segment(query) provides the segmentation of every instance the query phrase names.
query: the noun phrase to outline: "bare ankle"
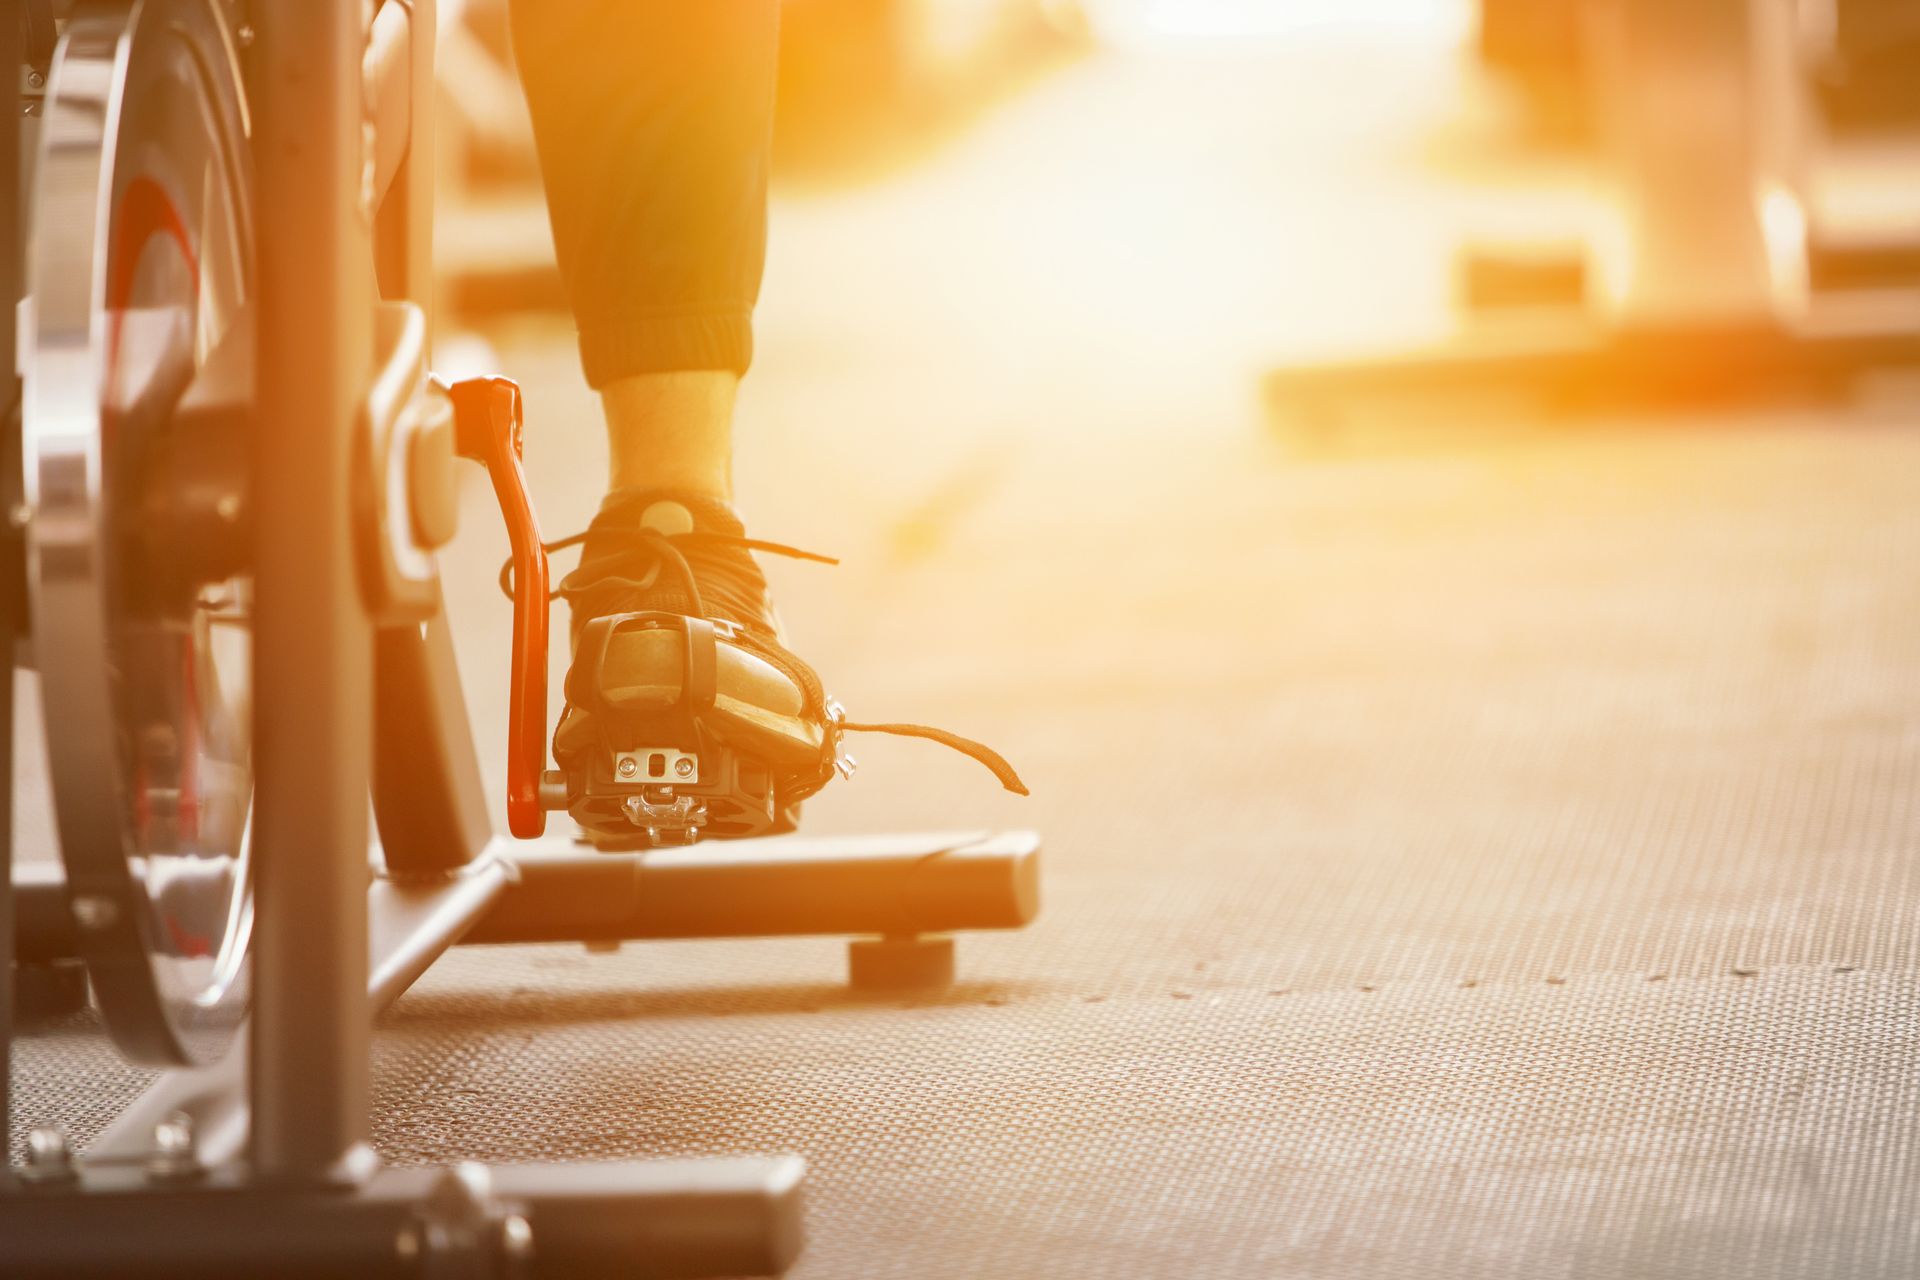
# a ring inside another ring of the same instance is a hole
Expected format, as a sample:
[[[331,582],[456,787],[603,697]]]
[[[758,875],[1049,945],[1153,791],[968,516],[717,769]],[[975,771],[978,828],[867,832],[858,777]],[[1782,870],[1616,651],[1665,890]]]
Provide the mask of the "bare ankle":
[[[690,370],[640,375],[611,382],[600,390],[609,440],[609,488],[670,488],[700,493],[732,501],[731,430],[738,375],[726,370]]]

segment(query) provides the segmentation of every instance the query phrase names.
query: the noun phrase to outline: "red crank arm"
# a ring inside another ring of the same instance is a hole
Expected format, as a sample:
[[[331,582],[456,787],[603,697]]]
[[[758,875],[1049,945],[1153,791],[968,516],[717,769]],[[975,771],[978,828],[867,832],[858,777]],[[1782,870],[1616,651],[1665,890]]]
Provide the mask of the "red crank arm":
[[[456,452],[486,466],[506,524],[512,551],[514,592],[513,646],[511,655],[507,802],[509,830],[515,837],[530,838],[541,835],[546,821],[539,790],[545,759],[549,568],[521,460],[522,403],[518,385],[504,377],[482,377],[455,382],[447,389],[454,408]]]

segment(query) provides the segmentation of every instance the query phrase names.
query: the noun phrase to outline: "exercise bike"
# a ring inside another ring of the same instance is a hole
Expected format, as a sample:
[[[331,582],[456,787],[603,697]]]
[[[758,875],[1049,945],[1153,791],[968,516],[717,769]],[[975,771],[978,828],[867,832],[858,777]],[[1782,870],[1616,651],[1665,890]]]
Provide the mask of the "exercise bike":
[[[1264,392],[1278,426],[1295,438],[1339,437],[1348,410],[1377,398],[1431,407],[1456,395],[1477,409],[1485,392],[1519,393],[1547,410],[1621,406],[1667,408],[1759,396],[1790,400],[1844,399],[1867,376],[1920,365],[1920,278],[1916,278],[1915,209],[1863,233],[1824,198],[1836,151],[1819,89],[1835,58],[1833,0],[1801,4],[1780,0],[1557,0],[1553,4],[1488,6],[1501,31],[1495,47],[1537,45],[1554,80],[1585,79],[1603,169],[1611,179],[1614,210],[1578,245],[1480,247],[1466,254],[1461,289],[1471,322],[1458,338],[1435,349],[1273,369]],[[1913,47],[1896,33],[1882,37],[1887,59],[1912,71]]]
[[[0,201],[0,235],[21,307],[0,315],[5,349],[20,350],[23,385],[7,418],[22,444],[0,450],[8,496],[4,626],[39,671],[60,858],[57,875],[25,866],[0,879],[0,938],[21,967],[83,963],[102,1022],[124,1057],[165,1071],[80,1157],[53,1127],[29,1134],[26,1162],[0,1177],[0,1275],[441,1276],[736,1275],[780,1272],[800,1248],[802,1163],[794,1157],[511,1167],[384,1168],[366,1142],[371,1023],[452,944],[849,934],[852,981],[871,986],[936,985],[953,977],[955,930],[1022,927],[1037,911],[1038,840],[1025,832],[735,841],[610,853],[545,831],[547,812],[580,803],[584,782],[546,768],[547,563],[519,459],[522,398],[505,378],[438,384],[428,373],[434,9],[430,0],[147,0],[55,6],[28,0],[0,32],[22,76],[21,130],[0,136],[0,163],[27,199]],[[494,833],[442,603],[437,552],[456,535],[455,468],[466,457],[486,466],[507,524],[515,565],[507,837]],[[0,983],[0,1045],[12,1034]],[[660,787],[643,761],[632,785]]]

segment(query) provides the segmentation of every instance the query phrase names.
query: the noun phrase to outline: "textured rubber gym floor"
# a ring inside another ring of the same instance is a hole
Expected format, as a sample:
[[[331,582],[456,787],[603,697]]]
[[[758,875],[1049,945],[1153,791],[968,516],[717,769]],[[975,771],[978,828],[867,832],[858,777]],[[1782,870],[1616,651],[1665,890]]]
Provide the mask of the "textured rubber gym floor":
[[[1266,441],[1251,402],[1260,284],[1221,274],[1168,310],[1160,362],[1144,361],[1061,234],[1090,208],[1156,200],[1146,174],[1191,154],[1190,137],[1132,139],[1073,175],[1049,169],[1058,147],[1159,75],[1098,64],[1070,75],[935,167],[887,189],[782,205],[759,366],[743,409],[743,489],[757,532],[848,555],[843,569],[774,568],[792,629],[857,714],[924,718],[994,741],[1027,773],[1034,799],[999,798],[969,764],[912,744],[873,744],[861,776],[814,807],[813,831],[1031,824],[1048,837],[1045,914],[1028,933],[963,940],[961,986],[921,1002],[850,999],[835,941],[457,951],[389,1015],[377,1046],[375,1140],[394,1161],[799,1151],[812,1163],[807,1276],[1819,1277],[1912,1274],[1920,1265],[1920,826],[1912,797],[1920,750],[1920,416],[1908,409],[1602,424],[1302,459]],[[554,536],[592,501],[595,426],[562,333],[538,327],[497,336],[501,361],[528,379],[533,467]],[[84,1138],[132,1085],[78,1027],[23,1045],[16,1124],[58,1118]],[[498,738],[503,604],[486,595],[498,544],[476,484],[454,602],[469,679]],[[1046,256],[956,234],[1011,203],[1007,221],[1051,236],[1061,281],[1022,323],[1073,337],[1026,355],[970,303]],[[1232,122],[1268,79],[1178,81]],[[1167,196],[1160,234],[1205,242]],[[867,305],[910,277],[928,281],[892,313]],[[1226,352],[1200,328],[1226,314],[1240,336]],[[1204,159],[1236,183],[1254,159]]]

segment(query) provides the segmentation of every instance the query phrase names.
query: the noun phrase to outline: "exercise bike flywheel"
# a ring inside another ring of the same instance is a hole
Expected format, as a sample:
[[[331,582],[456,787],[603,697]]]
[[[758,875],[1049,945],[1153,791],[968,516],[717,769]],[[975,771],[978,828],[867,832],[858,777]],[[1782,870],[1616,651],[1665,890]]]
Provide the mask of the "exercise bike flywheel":
[[[102,1015],[121,1050],[139,1062],[192,1065],[221,1055],[244,1017],[251,910],[248,834],[252,795],[250,581],[246,567],[245,418],[187,411],[222,370],[250,383],[254,237],[246,108],[233,31],[219,0],[142,0],[76,6],[61,34],[45,99],[31,198],[23,427],[35,661],[41,676],[53,802],[77,937]]]

